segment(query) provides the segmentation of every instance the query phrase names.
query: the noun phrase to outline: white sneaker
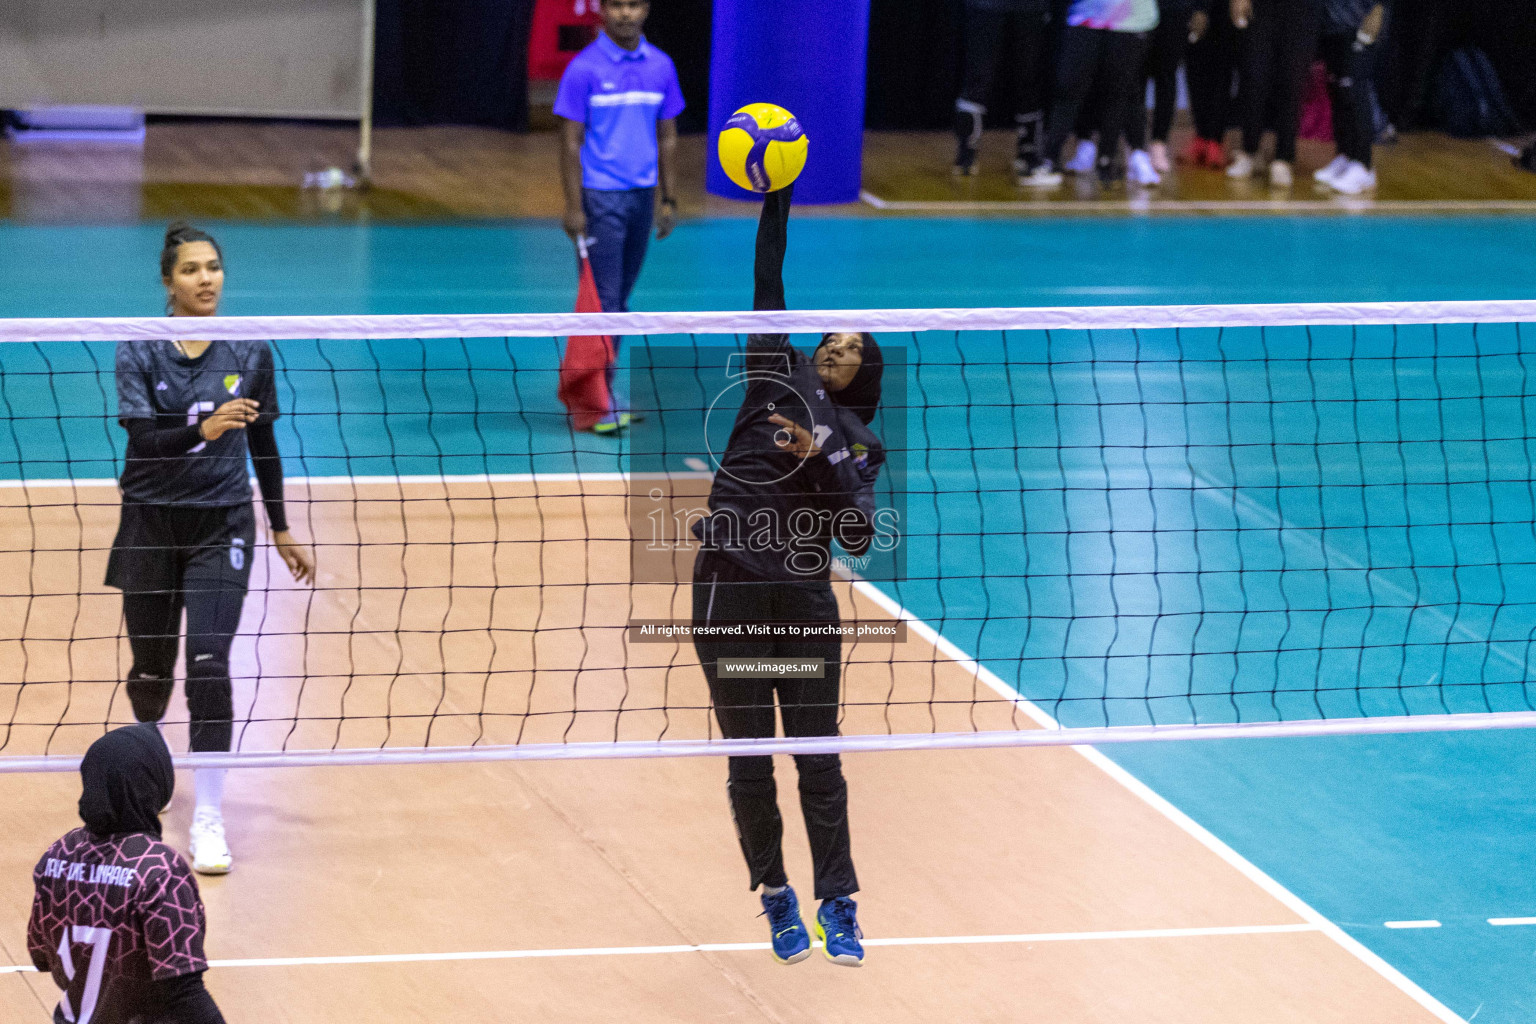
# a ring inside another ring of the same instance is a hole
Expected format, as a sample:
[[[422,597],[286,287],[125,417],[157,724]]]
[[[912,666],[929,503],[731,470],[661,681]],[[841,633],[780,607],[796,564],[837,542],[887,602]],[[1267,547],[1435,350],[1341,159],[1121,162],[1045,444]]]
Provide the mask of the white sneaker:
[[[1154,170],[1161,174],[1169,173],[1172,167],[1166,143],[1161,141],[1153,141],[1149,148],[1151,164]]]
[[[1351,160],[1343,170],[1329,182],[1330,187],[1343,194],[1354,195],[1376,188],[1377,178],[1374,170],[1368,169],[1361,163]]]
[[[1253,157],[1245,152],[1240,151],[1235,155],[1225,171],[1226,176],[1233,179],[1246,179],[1253,175],[1255,166]]]
[[[1066,172],[1074,174],[1092,174],[1095,168],[1097,157],[1097,146],[1090,138],[1078,141],[1073,157],[1062,167]]]
[[[1143,150],[1134,150],[1130,155],[1127,167],[1127,179],[1134,184],[1148,186],[1160,184],[1161,177],[1155,168],[1149,154]]]
[[[1315,171],[1313,175],[1315,181],[1324,184],[1331,184],[1332,179],[1338,176],[1350,162],[1348,157],[1340,153],[1326,166]]]
[[[225,829],[221,813],[215,810],[197,810],[189,834],[193,870],[201,874],[220,875],[228,873],[232,867],[232,855],[226,842]]]
[[[1273,187],[1282,188],[1290,188],[1293,182],[1293,173],[1290,163],[1282,160],[1273,160],[1269,166],[1268,173],[1269,184]]]
[[[1063,181],[1063,174],[1056,170],[1050,161],[1044,161],[1032,170],[1030,174],[1017,176],[1016,182],[1020,187],[1041,188],[1052,188],[1060,186]]]

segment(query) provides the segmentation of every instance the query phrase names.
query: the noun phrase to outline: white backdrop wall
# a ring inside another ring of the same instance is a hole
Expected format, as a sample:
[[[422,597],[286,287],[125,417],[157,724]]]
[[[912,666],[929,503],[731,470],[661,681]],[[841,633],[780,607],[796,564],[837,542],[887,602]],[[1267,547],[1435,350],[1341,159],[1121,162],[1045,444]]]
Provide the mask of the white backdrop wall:
[[[365,0],[32,0],[0,0],[0,108],[21,109],[47,105],[106,105],[138,107],[150,113],[236,115],[357,119],[362,111],[362,41]]]

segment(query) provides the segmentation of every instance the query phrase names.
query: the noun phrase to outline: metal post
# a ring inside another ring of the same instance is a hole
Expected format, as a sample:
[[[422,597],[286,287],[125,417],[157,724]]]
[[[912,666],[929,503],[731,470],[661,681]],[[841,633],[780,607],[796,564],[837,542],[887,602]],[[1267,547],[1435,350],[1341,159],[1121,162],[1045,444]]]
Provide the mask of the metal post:
[[[360,111],[359,140],[355,169],[359,187],[366,188],[371,184],[372,133],[373,127],[374,59],[376,20],[376,0],[363,0],[363,17],[360,70],[361,107]]]

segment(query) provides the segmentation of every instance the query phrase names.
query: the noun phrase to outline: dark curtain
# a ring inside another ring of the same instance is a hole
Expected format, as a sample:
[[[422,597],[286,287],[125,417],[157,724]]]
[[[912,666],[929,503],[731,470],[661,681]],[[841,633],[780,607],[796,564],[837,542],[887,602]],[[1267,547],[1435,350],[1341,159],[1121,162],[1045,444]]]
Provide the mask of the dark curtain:
[[[681,89],[687,106],[678,119],[679,132],[698,133],[707,131],[713,0],[653,0],[645,31],[647,39],[671,57],[675,64]]]
[[[1476,17],[1473,32],[1497,70],[1507,98],[1527,129],[1536,129],[1536,5],[1530,0],[1489,0],[1485,17]]]
[[[429,4],[402,0],[377,0],[375,119],[379,125],[460,124],[523,130],[528,126],[527,53],[534,0],[434,0]]]
[[[866,127],[872,129],[940,129],[952,125],[955,98],[959,85],[963,18],[962,0],[871,0],[866,87]]]

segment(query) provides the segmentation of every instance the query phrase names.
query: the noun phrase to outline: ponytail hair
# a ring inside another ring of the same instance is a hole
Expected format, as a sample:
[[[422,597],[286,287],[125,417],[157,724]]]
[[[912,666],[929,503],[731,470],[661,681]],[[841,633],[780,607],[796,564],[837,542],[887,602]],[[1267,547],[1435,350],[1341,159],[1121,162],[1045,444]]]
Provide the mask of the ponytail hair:
[[[160,269],[162,279],[171,277],[176,264],[180,246],[190,242],[206,242],[212,245],[222,262],[222,252],[216,240],[209,234],[183,221],[173,221],[167,228],[160,258]]]

